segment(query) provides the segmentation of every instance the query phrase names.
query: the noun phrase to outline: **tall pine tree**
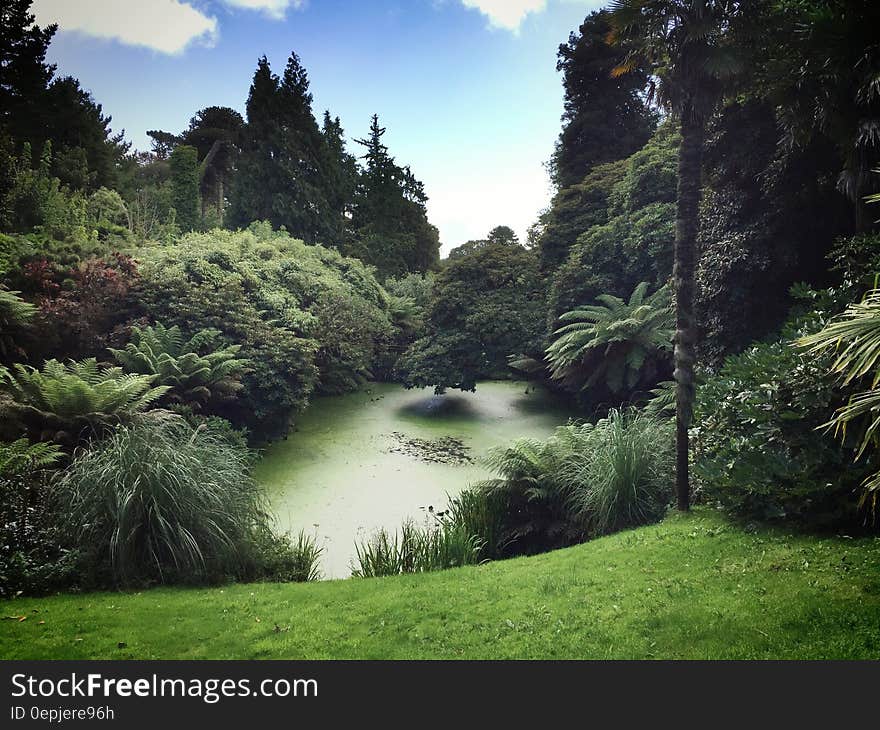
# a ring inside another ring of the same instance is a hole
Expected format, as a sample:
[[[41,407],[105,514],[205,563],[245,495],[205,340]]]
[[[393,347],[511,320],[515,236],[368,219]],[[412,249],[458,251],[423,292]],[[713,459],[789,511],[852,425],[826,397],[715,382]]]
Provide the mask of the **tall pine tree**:
[[[254,220],[268,220],[276,227],[284,227],[294,236],[309,242],[318,242],[333,245],[341,232],[339,215],[334,208],[333,171],[332,158],[326,141],[314,117],[307,73],[296,54],[292,52],[281,79],[272,73],[267,58],[261,58],[252,84],[247,105],[247,121],[238,172],[233,190],[230,222],[234,225],[246,225]]]
[[[387,130],[379,124],[378,114],[371,119],[370,136],[356,141],[367,149],[362,158],[365,162],[358,186],[352,221],[353,235],[349,243],[349,252],[376,267],[383,275],[393,275],[415,271],[426,271],[439,261],[439,232],[427,220],[426,204],[428,200],[422,183],[416,179],[409,167],[399,168],[382,139]]]

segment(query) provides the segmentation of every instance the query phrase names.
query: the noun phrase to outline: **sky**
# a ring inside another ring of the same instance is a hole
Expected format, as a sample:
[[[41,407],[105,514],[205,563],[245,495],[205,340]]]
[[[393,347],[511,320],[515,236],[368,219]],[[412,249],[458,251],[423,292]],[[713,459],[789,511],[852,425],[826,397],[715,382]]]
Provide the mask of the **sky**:
[[[444,253],[468,240],[482,238],[496,225],[509,225],[524,239],[528,228],[550,201],[551,189],[545,167],[560,129],[563,85],[555,67],[557,48],[602,0],[34,0],[32,8],[39,24],[59,23],[47,60],[57,64],[59,74],[76,76],[112,118],[113,131],[123,130],[137,149],[149,149],[148,129],[182,132],[195,112],[207,106],[228,106],[243,111],[258,57],[266,55],[278,75],[294,50],[308,71],[318,119],[326,108],[341,119],[352,153],[361,151],[353,139],[366,136],[373,113],[388,130],[384,139],[399,164],[409,164],[427,189],[429,220],[439,228]]]

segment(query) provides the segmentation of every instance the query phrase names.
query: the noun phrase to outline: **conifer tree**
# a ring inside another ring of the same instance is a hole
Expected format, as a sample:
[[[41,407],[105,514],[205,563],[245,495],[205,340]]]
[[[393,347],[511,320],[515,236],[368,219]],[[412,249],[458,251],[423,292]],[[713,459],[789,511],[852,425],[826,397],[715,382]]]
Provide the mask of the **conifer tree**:
[[[171,154],[169,161],[171,172],[171,201],[176,213],[176,220],[182,231],[186,232],[194,230],[199,227],[200,219],[200,180],[197,148],[187,145],[180,145],[175,148]]]

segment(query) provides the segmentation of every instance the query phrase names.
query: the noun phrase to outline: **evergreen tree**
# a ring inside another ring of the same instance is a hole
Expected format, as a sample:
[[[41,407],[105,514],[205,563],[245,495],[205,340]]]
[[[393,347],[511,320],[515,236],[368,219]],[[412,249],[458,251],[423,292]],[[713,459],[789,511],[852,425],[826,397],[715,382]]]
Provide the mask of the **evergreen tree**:
[[[285,227],[291,234],[308,242],[334,243],[332,237],[340,231],[331,203],[331,158],[324,138],[313,115],[308,76],[297,55],[292,52],[282,78],[273,75],[266,57],[260,60],[247,104],[248,123],[245,130],[243,149],[236,182],[231,222],[241,225],[260,219],[268,220],[276,227]]]
[[[35,17],[28,11],[33,0],[10,0],[0,5],[0,125],[9,136],[23,140],[28,139],[38,114],[39,103],[54,74],[55,66],[46,64],[45,59],[48,47],[57,29],[57,25],[51,25],[44,28],[34,25]]]
[[[577,33],[572,33],[567,43],[560,45],[558,53],[557,70],[562,72],[565,97],[563,125],[550,166],[554,183],[561,189],[579,183],[589,171],[597,165],[625,158],[637,151],[647,142],[657,123],[657,114],[645,103],[644,93],[649,83],[649,74],[643,66],[634,66],[627,75],[612,75],[625,54],[625,49],[608,44],[607,38],[611,28],[605,10],[588,15]]]
[[[385,275],[428,270],[439,261],[439,232],[427,220],[426,204],[428,199],[422,183],[416,179],[409,167],[399,168],[382,139],[387,130],[379,124],[378,115],[374,115],[371,122],[370,136],[355,141],[366,147],[365,163],[358,187],[352,222],[354,233],[347,252],[375,266]]]
[[[259,61],[250,89],[246,107],[247,123],[243,132],[242,151],[232,190],[229,217],[230,224],[244,227],[254,220],[268,220],[275,223],[272,201],[274,191],[280,187],[279,172],[276,162],[278,155],[275,121],[279,80],[272,72],[267,58],[263,56]]]
[[[198,159],[198,154],[196,148],[188,145],[180,145],[174,149],[169,159],[169,163],[171,171],[171,201],[176,213],[176,220],[182,230],[186,232],[198,229],[201,218],[200,213],[200,200],[199,196],[200,182]]]
[[[353,207],[359,172],[356,158],[346,150],[344,132],[339,117],[332,118],[329,111],[325,111],[323,122],[322,132],[328,156],[327,172],[328,176],[328,201],[337,229],[336,235],[331,239],[335,242],[342,242],[346,232],[347,215],[350,215]]]

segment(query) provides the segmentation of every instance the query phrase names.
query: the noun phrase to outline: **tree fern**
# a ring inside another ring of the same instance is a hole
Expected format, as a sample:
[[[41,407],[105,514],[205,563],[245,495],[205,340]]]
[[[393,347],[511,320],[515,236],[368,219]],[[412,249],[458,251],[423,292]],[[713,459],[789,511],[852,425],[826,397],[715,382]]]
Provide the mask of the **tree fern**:
[[[16,363],[13,369],[0,366],[0,390],[11,399],[10,410],[28,427],[66,432],[68,438],[75,437],[84,429],[118,421],[144,411],[159,400],[168,390],[168,386],[153,386],[154,375],[125,374],[121,368],[100,366],[94,358],[78,361],[69,361],[66,365],[54,359],[45,362],[42,370]]]
[[[14,341],[16,336],[29,325],[37,311],[35,305],[25,301],[18,296],[20,292],[0,289],[0,358],[7,359],[17,350]]]
[[[220,332],[216,330],[203,330],[187,339],[178,326],[167,328],[158,322],[155,326],[132,329],[132,339],[123,350],[110,349],[115,358],[126,371],[155,377],[154,384],[168,387],[165,400],[201,407],[214,398],[230,398],[242,389],[238,378],[248,365],[246,360],[236,358],[240,345],[219,347]]]
[[[55,464],[60,456],[60,446],[50,443],[31,443],[26,439],[19,439],[10,443],[0,443],[0,481],[38,470],[45,469]]]
[[[647,295],[648,284],[644,282],[636,287],[628,302],[611,295],[601,295],[596,305],[580,307],[562,315],[559,320],[565,324],[554,333],[555,339],[546,352],[552,377],[571,389],[587,390],[602,381],[612,393],[618,394],[625,389],[632,389],[656,376],[660,362],[668,361],[673,331],[673,318],[668,287],[664,287],[651,295]]]

